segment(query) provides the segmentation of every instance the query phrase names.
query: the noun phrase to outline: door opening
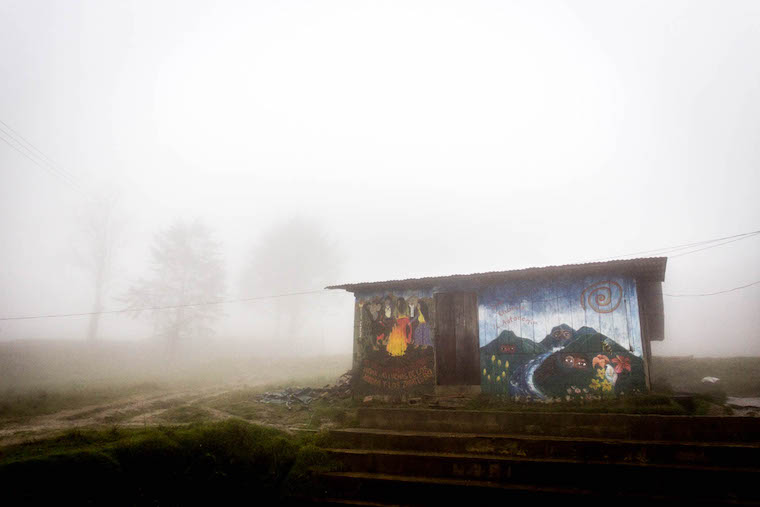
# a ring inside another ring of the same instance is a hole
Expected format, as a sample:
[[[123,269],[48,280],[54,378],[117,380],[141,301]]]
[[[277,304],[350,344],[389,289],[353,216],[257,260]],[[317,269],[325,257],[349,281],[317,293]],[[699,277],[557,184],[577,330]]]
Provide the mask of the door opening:
[[[436,315],[435,346],[437,380],[436,384],[441,386],[454,385],[480,385],[480,370],[477,295],[471,292],[446,292],[435,294]]]

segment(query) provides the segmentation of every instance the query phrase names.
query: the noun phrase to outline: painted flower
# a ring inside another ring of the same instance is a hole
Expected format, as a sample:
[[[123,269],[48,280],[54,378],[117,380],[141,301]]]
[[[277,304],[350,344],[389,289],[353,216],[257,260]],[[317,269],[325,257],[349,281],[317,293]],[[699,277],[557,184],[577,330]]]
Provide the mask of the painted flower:
[[[505,368],[509,368],[509,361],[507,360],[504,361],[504,366]]]
[[[595,367],[599,365],[603,370],[605,367],[610,361],[609,357],[605,355],[601,354],[600,354],[593,358],[592,362],[592,366]]]
[[[502,373],[502,376],[506,378],[507,374],[506,370],[505,372],[504,370]]]
[[[496,358],[495,355],[492,355],[491,359],[492,363],[495,362]]]
[[[625,356],[618,355],[617,357],[612,359],[612,363],[615,365],[615,372],[619,374],[625,370],[629,372],[631,371],[631,365],[630,358]]]
[[[580,394],[581,392],[582,391],[578,388],[575,388],[574,390],[575,394]]]
[[[496,379],[497,382],[500,382],[501,378],[502,377],[497,376]]]
[[[604,370],[604,379],[612,385],[615,385],[618,379],[618,373],[615,368],[612,367],[609,363]]]
[[[595,378],[591,380],[589,388],[596,391],[608,392],[612,392],[613,385],[606,379],[602,378],[602,379]]]
[[[490,382],[491,378],[490,373],[487,377],[487,378]]]
[[[484,367],[483,371],[483,375],[487,375],[487,371]]]
[[[498,360],[497,361],[498,366],[501,366],[501,360],[500,359]]]

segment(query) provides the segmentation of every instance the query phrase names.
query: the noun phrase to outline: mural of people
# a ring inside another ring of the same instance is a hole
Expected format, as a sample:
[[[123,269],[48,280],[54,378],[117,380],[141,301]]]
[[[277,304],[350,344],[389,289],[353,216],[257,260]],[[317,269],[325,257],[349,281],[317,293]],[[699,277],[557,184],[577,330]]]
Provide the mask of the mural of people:
[[[375,342],[378,349],[386,347],[394,324],[393,313],[393,302],[391,298],[385,297],[382,307],[374,324]]]
[[[367,352],[357,360],[357,372],[356,392],[368,394],[377,393],[430,393],[435,383],[435,359],[432,345],[435,317],[434,299],[428,295],[409,291],[405,294],[375,294],[357,298],[361,321],[357,330],[355,347]]]
[[[373,314],[370,303],[360,305],[361,311],[361,319],[360,338],[361,349],[365,356],[372,350],[378,350],[376,342],[376,316]]]
[[[411,341],[411,326],[409,314],[409,306],[403,298],[398,298],[396,302],[396,320],[388,338],[386,349],[389,354],[394,357],[403,356],[406,351],[408,346]]]
[[[424,301],[420,300],[416,302],[416,314],[412,322],[413,336],[413,343],[420,348],[433,346],[430,327],[427,322],[429,316],[427,304]]]

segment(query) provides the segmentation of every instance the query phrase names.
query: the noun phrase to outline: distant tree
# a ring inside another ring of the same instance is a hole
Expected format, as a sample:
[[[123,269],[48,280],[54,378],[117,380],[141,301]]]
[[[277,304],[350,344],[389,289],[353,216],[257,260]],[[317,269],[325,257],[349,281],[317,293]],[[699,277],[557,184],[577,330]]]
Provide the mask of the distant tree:
[[[242,291],[248,295],[278,295],[313,289],[320,289],[334,281],[339,267],[339,259],[335,245],[329,238],[327,234],[317,223],[305,218],[294,218],[289,220],[275,224],[262,235],[253,250],[246,270],[243,277]],[[287,345],[293,345],[304,329],[314,325],[314,319],[308,320],[321,310],[319,304],[306,304],[315,301],[297,297],[287,297],[274,299],[277,338],[287,338]]]
[[[222,315],[221,304],[198,304],[220,301],[225,295],[225,275],[220,253],[220,246],[214,239],[210,229],[198,221],[190,223],[177,221],[173,225],[157,234],[152,247],[151,275],[138,281],[130,287],[123,299],[134,311],[133,316],[149,315],[153,320],[157,332],[166,339],[170,352],[174,352],[181,341],[214,333],[212,325]],[[175,308],[161,310],[155,308],[168,306]]]
[[[112,193],[103,197],[87,202],[80,223],[80,240],[75,242],[75,263],[92,277],[92,286],[94,290],[93,312],[90,318],[87,336],[88,342],[92,343],[96,341],[98,335],[100,316],[103,309],[103,303],[107,297],[109,285],[113,272],[116,255],[124,230],[124,221],[119,211],[118,198]]]

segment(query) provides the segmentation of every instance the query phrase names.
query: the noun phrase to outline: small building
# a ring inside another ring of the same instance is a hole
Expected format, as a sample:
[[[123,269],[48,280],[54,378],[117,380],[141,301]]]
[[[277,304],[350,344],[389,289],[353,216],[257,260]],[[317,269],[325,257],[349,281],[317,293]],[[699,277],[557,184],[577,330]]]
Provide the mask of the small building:
[[[492,393],[522,400],[588,399],[648,391],[652,341],[664,340],[664,319],[662,293],[667,257],[656,257],[449,276],[336,285],[327,289],[344,289],[355,294],[353,365],[356,395],[378,394],[401,398],[427,393],[457,391]]]

